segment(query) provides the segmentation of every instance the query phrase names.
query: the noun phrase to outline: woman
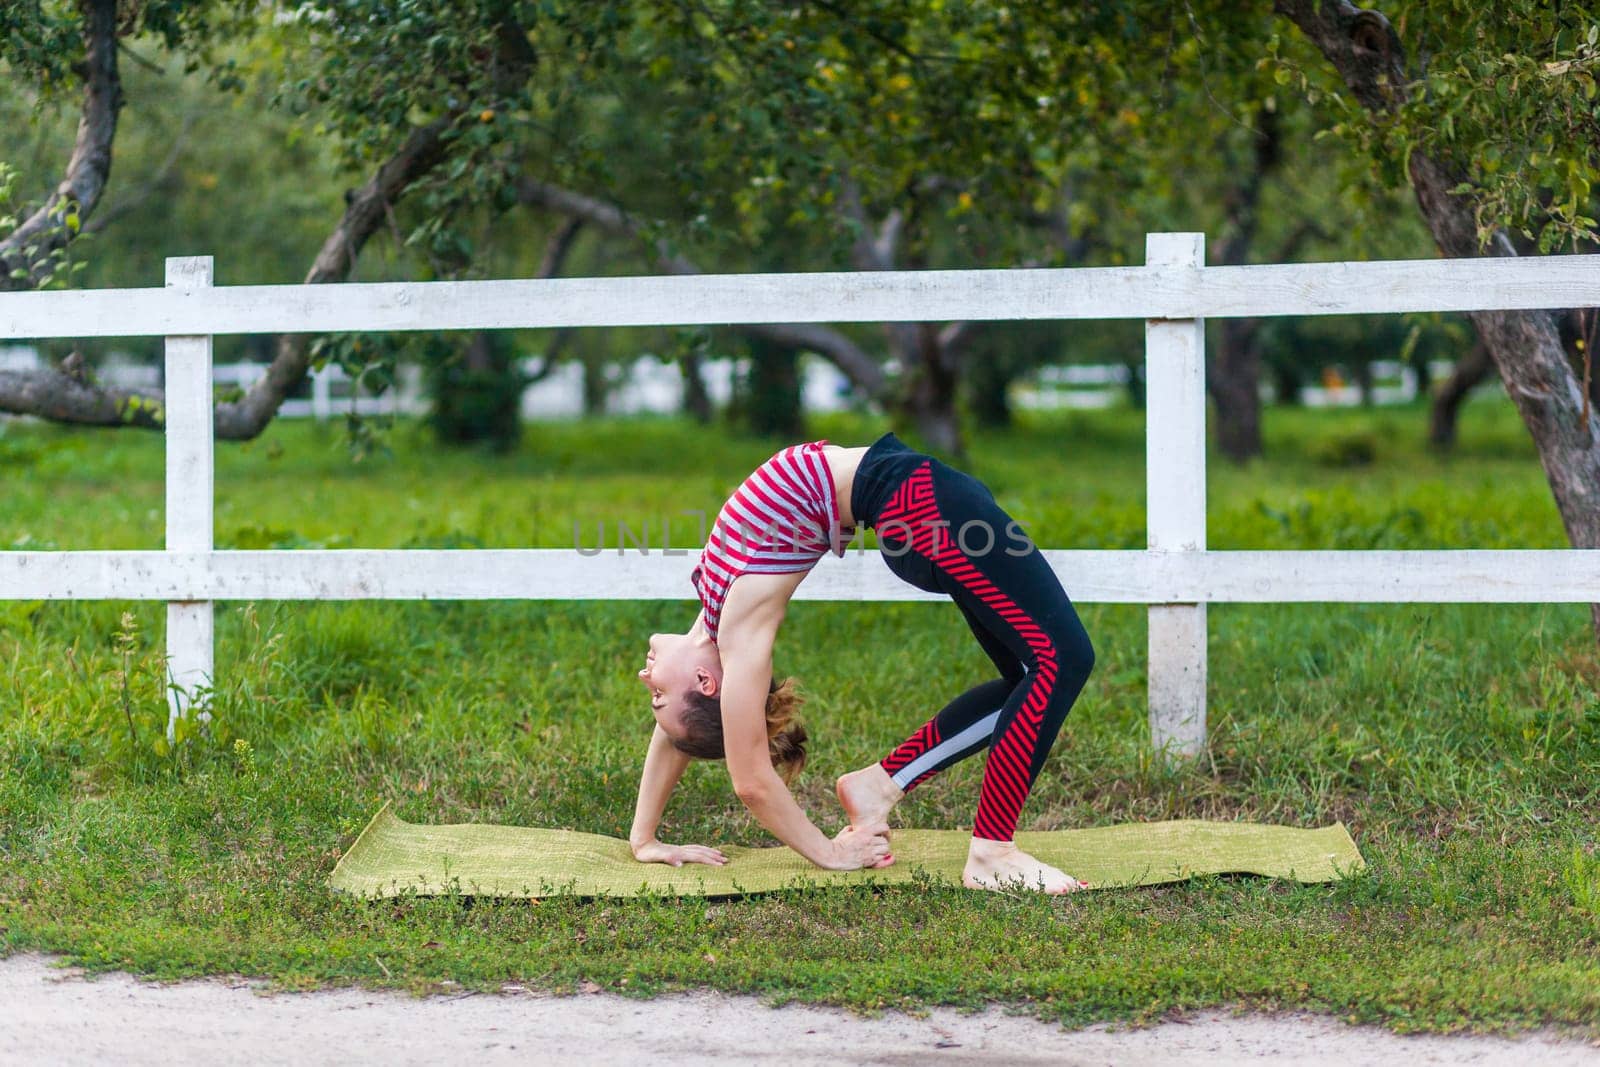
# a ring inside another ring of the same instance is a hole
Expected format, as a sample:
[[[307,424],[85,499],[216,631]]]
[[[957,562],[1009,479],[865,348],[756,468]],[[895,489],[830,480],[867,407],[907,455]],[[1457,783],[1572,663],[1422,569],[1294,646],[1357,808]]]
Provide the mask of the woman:
[[[637,859],[646,862],[722,864],[722,852],[700,845],[672,846],[655,839],[668,797],[691,758],[726,758],[736,793],[760,822],[785,844],[824,869],[854,869],[892,864],[886,817],[905,793],[946,767],[984,748],[988,753],[963,881],[970,888],[1026,887],[1059,894],[1087,885],[1019,850],[1012,839],[1018,816],[1063,721],[1093,666],[1093,650],[1076,612],[1048,564],[979,481],[903,444],[892,432],[865,448],[843,448],[819,441],[782,449],[748,477],[720,511],[692,577],[703,608],[687,634],[653,634],[639,679],[649,690],[656,724],[645,763],[630,841]],[[831,840],[809,821],[785,785],[804,760],[805,731],[791,719],[798,701],[789,683],[772,683],[772,647],[793,591],[819,558],[830,550],[840,556],[859,525],[877,530],[881,555],[895,574],[920,589],[950,595],[1001,676],[959,695],[883,760],[839,778],[835,789],[851,824]]]

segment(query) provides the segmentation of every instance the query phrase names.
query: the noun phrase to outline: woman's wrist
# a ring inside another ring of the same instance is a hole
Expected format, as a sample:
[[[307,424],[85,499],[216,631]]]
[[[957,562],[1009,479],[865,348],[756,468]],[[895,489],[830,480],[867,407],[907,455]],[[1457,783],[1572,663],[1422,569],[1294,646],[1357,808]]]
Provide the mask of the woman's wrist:
[[[848,869],[842,864],[841,852],[836,842],[824,836],[822,843],[816,855],[808,857],[815,866],[825,870],[841,870]]]
[[[819,868],[833,870],[839,869],[840,855],[836,843],[808,819],[785,789],[783,796],[791,816],[786,819],[784,811],[767,801],[745,799],[746,807],[756,819],[783,844]]]

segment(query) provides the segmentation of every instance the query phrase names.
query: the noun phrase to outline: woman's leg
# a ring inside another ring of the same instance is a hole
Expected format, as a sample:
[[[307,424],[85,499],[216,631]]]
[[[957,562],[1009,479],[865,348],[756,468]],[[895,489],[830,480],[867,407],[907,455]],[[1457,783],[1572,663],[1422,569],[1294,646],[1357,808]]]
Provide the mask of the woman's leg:
[[[854,825],[882,822],[906,792],[948,767],[990,746],[995,722],[1009,694],[1025,676],[1027,670],[1001,639],[988,630],[984,621],[961,599],[955,601],[974,636],[1000,674],[999,678],[979,684],[956,697],[879,763],[838,778],[835,791]],[[903,579],[928,591],[945,592],[945,582],[928,559],[910,554],[910,545],[903,545],[903,552],[893,557],[892,569]]]
[[[1020,812],[1062,723],[1093,667],[1093,649],[1072,605],[1048,564],[1036,550],[1009,537],[1011,521],[979,482],[949,468],[928,463],[919,467],[891,497],[878,521],[880,539],[891,525],[912,551],[932,565],[936,583],[956,601],[983,646],[1007,677],[965,693],[905,742],[881,766],[902,790],[984,746],[973,736],[988,723],[988,759],[974,825],[974,853],[1027,857],[1010,844]],[[1058,872],[1032,860],[1033,865],[1008,863],[996,865],[994,874]],[[1012,661],[1024,668],[1020,677],[1005,668]]]
[[[905,793],[942,770],[992,745],[993,729],[1002,705],[1015,686],[1003,679],[995,679],[973,687],[957,697],[880,762],[839,777],[835,790],[853,826],[882,822]]]
[[[904,794],[937,773],[985,748],[991,751],[974,827],[978,836],[1007,842],[1012,838],[1021,805],[1037,777],[1057,733],[1092,667],[1092,651],[1080,624],[1064,628],[1052,647],[1040,639],[1044,633],[1018,618],[1016,632],[1035,635],[1026,666],[1011,654],[1003,638],[988,628],[979,611],[981,604],[968,590],[953,582],[952,594],[981,644],[1004,673],[1003,677],[982,683],[959,695],[881,761],[881,768]],[[1070,647],[1071,675],[1062,685],[1059,646]]]
[[[880,765],[902,792],[907,792],[933,775],[991,745],[995,725],[1014,686],[1000,678],[975,686],[957,697],[881,761]]]
[[[977,685],[958,696],[882,761],[880,766],[902,792],[907,792],[933,775],[989,746],[1002,709],[1009,695],[1025,677],[1027,669],[966,603],[958,599],[957,604],[976,639],[999,671],[1002,677]]]

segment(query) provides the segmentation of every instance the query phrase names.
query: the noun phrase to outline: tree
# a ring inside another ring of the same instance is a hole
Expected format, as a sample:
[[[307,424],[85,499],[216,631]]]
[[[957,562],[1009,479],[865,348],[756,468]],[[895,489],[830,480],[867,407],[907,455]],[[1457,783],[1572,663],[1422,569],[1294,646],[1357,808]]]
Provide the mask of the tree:
[[[608,27],[596,4],[585,7],[582,21],[553,3],[534,8],[509,2],[415,4],[401,0],[329,0],[293,6],[284,36],[286,68],[302,75],[282,86],[281,100],[302,113],[315,113],[338,135],[346,166],[367,178],[346,193],[343,214],[324,240],[303,280],[310,285],[348,279],[367,241],[396,222],[400,202],[408,196],[426,202],[422,217],[402,240],[425,249],[434,265],[462,266],[471,256],[450,222],[507,189],[505,145],[532,114],[528,84],[536,66],[535,41],[542,32],[556,48]],[[122,97],[116,64],[118,36],[147,31],[171,51],[189,50],[196,68],[211,59],[204,47],[224,22],[205,5],[170,2],[141,4],[133,24],[120,24],[111,0],[86,0],[74,15],[59,15],[18,4],[8,13],[19,31],[7,38],[6,62],[44,82],[78,79],[84,88],[79,137],[59,191],[0,243],[14,283],[39,286],[53,279],[52,257],[74,242],[106,186]],[[161,427],[161,395],[106,387],[71,372],[53,368],[38,372],[0,372],[0,410],[86,424]],[[259,435],[313,362],[306,337],[281,336],[268,372],[242,396],[217,404],[216,434],[226,440]],[[228,29],[258,28],[262,13],[250,8],[226,21]],[[231,77],[230,63],[213,68],[219,79]]]
[[[98,205],[110,173],[113,141],[123,100],[118,60],[118,38],[127,31],[119,25],[116,0],[87,0],[72,14],[23,10],[23,4],[12,1],[0,10],[9,29],[0,52],[8,67],[41,80],[76,81],[82,86],[81,116],[76,140],[59,184],[38,208],[24,218],[16,220],[0,242],[0,288],[12,290],[42,286],[52,281],[63,253]],[[147,14],[158,20],[180,4],[153,5]]]
[[[1596,67],[1600,67],[1600,27],[1583,7],[1524,2],[1485,6],[1456,1],[1429,6],[1397,4],[1402,24],[1427,45],[1426,63],[1409,60],[1397,25],[1379,11],[1359,9],[1345,0],[1275,0],[1275,9],[1295,25],[1331,65],[1336,84],[1289,63],[1282,68],[1285,82],[1299,76],[1307,94],[1326,95],[1340,119],[1339,130],[1366,150],[1384,173],[1409,183],[1439,251],[1450,257],[1516,256],[1508,228],[1536,238],[1541,252],[1595,238],[1596,221],[1588,215],[1591,185],[1600,170],[1600,139],[1595,138]],[[1600,420],[1591,419],[1584,385],[1575,374],[1552,313],[1475,311],[1468,316],[1534,440],[1570,542],[1578,548],[1600,548]],[[1600,637],[1599,603],[1590,609]]]

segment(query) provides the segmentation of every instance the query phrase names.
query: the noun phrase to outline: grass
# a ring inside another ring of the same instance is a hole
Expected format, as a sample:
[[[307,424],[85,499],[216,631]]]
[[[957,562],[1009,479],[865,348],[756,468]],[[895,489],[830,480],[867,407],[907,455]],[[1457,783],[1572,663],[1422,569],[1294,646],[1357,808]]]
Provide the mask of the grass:
[[[695,985],[868,1009],[996,1002],[1066,1022],[1141,1021],[1216,1004],[1312,1009],[1402,1030],[1510,1030],[1553,1023],[1600,1035],[1600,663],[1582,606],[1230,605],[1211,609],[1210,748],[1192,764],[1166,768],[1148,754],[1143,612],[1126,606],[1080,606],[1100,661],[1024,814],[1024,829],[1184,817],[1349,824],[1371,870],[1340,885],[1301,886],[1240,877],[1048,900],[922,887],[787,893],[745,900],[355,901],[330,894],[324,881],[343,848],[384,798],[410,821],[487,820],[625,834],[650,719],[632,676],[648,631],[688,625],[692,603],[288,603],[219,605],[215,730],[164,752],[159,605],[0,602],[0,948],[64,953],[83,965],[168,977],[243,971],[295,988],[340,982],[423,990],[519,983],[564,991],[588,982],[634,994]],[[573,546],[574,529],[715,506],[776,445],[660,418],[529,427],[525,448],[507,458],[435,451],[415,426],[394,431],[394,455],[351,464],[333,430],[281,423],[256,443],[218,450],[216,538],[221,546]],[[1453,457],[1420,448],[1424,411],[1267,413],[1268,460],[1210,474],[1210,544],[1216,548],[1549,547],[1565,542],[1528,437],[1503,401],[1469,406]],[[881,755],[932,710],[922,691],[955,692],[987,676],[985,660],[948,604],[794,604],[775,661],[805,684],[816,745],[797,794],[823,824],[833,824],[832,776]],[[1142,419],[1116,411],[1040,419],[975,439],[965,462],[1043,545],[1136,548],[1143,540]],[[0,548],[157,548],[161,537],[161,442],[155,436],[7,424],[0,432],[8,495],[0,506]],[[763,844],[717,765],[693,766],[667,815],[670,839]],[[971,760],[916,791],[898,815],[906,826],[968,826],[982,766]],[[817,419],[810,436],[861,444],[885,427],[865,417]],[[674,521],[673,544],[692,544],[695,520]],[[1335,465],[1366,450],[1367,466]]]

